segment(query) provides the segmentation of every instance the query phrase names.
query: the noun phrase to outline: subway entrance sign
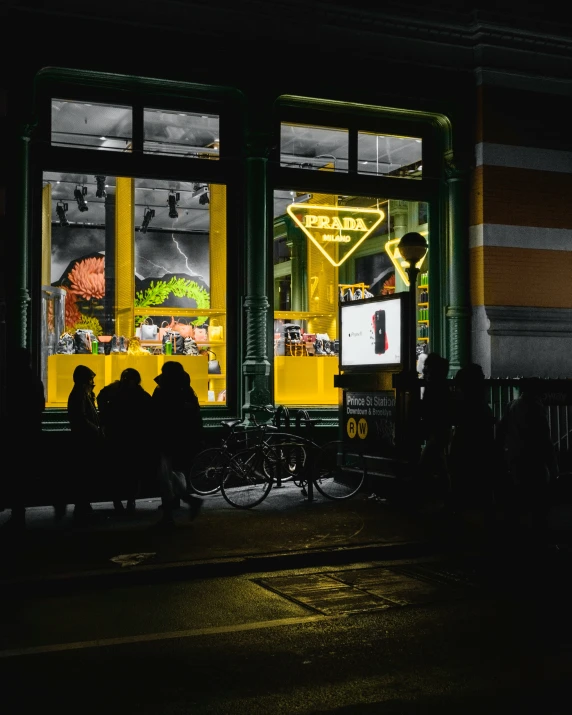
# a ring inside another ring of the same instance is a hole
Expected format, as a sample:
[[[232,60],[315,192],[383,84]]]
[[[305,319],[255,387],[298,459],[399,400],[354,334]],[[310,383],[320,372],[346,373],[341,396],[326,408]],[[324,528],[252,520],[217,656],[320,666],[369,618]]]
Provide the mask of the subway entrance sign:
[[[343,398],[343,413],[342,417],[343,441],[347,445],[373,455],[391,455],[395,448],[395,390],[364,392],[356,392],[344,389]]]

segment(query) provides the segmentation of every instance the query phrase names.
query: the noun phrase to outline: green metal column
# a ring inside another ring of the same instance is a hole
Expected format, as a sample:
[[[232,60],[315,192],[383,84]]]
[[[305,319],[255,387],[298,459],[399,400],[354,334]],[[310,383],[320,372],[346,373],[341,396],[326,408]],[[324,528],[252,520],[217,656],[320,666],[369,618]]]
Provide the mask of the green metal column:
[[[14,273],[15,278],[14,289],[15,304],[8,319],[8,344],[17,345],[21,347],[28,347],[28,327],[29,305],[31,300],[28,283],[29,268],[28,263],[29,220],[30,208],[29,185],[29,158],[31,137],[34,127],[30,125],[24,125],[18,145],[19,194],[17,208],[17,230]]]
[[[446,308],[447,342],[450,367],[450,373],[453,377],[459,368],[470,362],[470,327],[471,313],[469,289],[469,251],[468,228],[468,170],[458,165],[451,154],[447,157],[445,169],[446,175],[448,214],[447,227],[447,254],[446,258],[448,303]]]
[[[269,311],[267,265],[268,261],[268,251],[271,244],[268,229],[267,203],[268,137],[264,132],[253,132],[247,141],[246,172],[246,225],[245,248],[246,274],[246,294],[244,303],[246,335],[246,353],[242,368],[245,382],[245,407],[255,404],[267,404],[271,402],[270,377],[270,363],[268,358],[267,337],[268,311]]]

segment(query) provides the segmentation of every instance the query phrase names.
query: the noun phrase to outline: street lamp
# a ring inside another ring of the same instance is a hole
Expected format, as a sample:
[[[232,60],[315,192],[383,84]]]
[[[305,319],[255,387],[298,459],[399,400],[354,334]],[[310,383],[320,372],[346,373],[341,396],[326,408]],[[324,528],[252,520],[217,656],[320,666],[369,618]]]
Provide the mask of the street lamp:
[[[426,254],[428,247],[425,237],[416,232],[408,232],[399,240],[398,249],[400,254],[406,263],[404,267],[407,273],[409,280],[409,314],[407,362],[406,369],[412,374],[416,367],[417,318],[417,302],[416,298],[417,280],[419,272],[419,268]]]

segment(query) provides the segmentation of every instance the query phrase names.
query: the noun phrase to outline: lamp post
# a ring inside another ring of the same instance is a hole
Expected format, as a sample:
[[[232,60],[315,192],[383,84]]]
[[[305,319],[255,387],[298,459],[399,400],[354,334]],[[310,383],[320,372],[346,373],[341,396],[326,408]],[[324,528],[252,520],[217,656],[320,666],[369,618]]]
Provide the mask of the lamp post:
[[[419,271],[418,265],[424,257],[428,248],[426,240],[422,235],[416,232],[409,232],[402,237],[398,245],[398,249],[401,256],[407,263],[405,267],[409,280],[409,292],[407,330],[407,347],[403,371],[395,376],[394,384],[396,388],[396,444],[412,467],[417,463],[420,445],[420,383],[416,372],[417,309],[416,290]]]
[[[417,265],[425,257],[428,247],[426,239],[419,233],[415,232],[408,232],[400,240],[398,247],[399,252],[402,257],[407,263],[405,269],[409,279],[409,304],[407,354],[406,370],[412,374],[416,369],[417,315],[417,305],[416,294],[417,280],[419,272]]]

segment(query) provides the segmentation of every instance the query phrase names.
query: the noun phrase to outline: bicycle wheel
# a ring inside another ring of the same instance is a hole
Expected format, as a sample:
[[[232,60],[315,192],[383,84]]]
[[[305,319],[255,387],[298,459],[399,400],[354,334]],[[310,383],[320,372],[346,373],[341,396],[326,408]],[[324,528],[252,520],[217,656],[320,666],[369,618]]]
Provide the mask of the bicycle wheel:
[[[200,495],[208,495],[213,494],[219,491],[221,484],[227,473],[229,461],[229,457],[222,449],[214,447],[203,450],[195,457],[190,471],[189,480],[190,486],[194,492]]]
[[[266,498],[273,484],[272,479],[269,479],[266,472],[271,468],[266,462],[266,458],[260,448],[251,448],[240,452],[233,456],[229,463],[226,477],[221,483],[221,492],[226,501],[234,507],[245,509],[251,508],[259,504]]]
[[[365,481],[366,471],[363,457],[346,446],[340,441],[334,441],[326,444],[316,452],[315,473],[314,483],[319,493],[330,499],[346,499],[357,493]]]
[[[267,476],[274,481],[286,482],[292,480],[297,481],[302,473],[305,464],[307,455],[304,445],[300,442],[295,440],[294,436],[290,435],[270,434],[267,442],[266,457],[265,464]]]

